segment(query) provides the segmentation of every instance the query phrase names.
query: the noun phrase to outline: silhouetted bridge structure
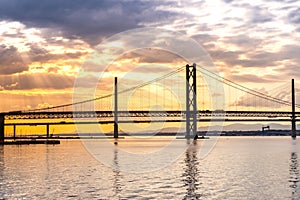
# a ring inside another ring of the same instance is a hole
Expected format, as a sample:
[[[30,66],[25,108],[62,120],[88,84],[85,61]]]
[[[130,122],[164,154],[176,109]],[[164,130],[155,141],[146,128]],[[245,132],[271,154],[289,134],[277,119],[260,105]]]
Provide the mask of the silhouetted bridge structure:
[[[77,104],[82,104],[97,101],[101,98],[70,104],[61,105],[53,107],[26,111],[19,111],[0,113],[0,141],[4,142],[4,126],[14,126],[14,136],[16,133],[16,126],[29,125],[42,125],[46,126],[46,136],[49,137],[49,125],[56,125],[81,124],[114,124],[114,137],[118,138],[118,123],[143,123],[176,122],[182,122],[186,123],[186,139],[192,138],[197,139],[197,123],[200,122],[261,122],[291,122],[292,126],[291,137],[296,138],[296,121],[300,121],[300,112],[296,112],[295,107],[299,107],[295,103],[295,97],[294,80],[292,80],[292,102],[288,102],[283,100],[266,95],[236,84],[229,80],[218,77],[216,79],[224,84],[252,95],[265,101],[269,101],[291,107],[291,111],[265,111],[221,110],[199,110],[197,107],[197,92],[196,69],[196,64],[185,67],[186,71],[185,100],[185,110],[134,110],[119,110],[118,103],[118,95],[117,78],[115,78],[115,86],[114,94],[106,95],[105,98],[114,98],[114,109],[102,111],[51,111],[55,108],[63,108]],[[16,120],[13,122],[5,123],[6,120]],[[206,69],[202,73],[209,73]],[[182,71],[182,69],[175,71],[178,72]],[[143,87],[148,84],[142,84]]]
[[[197,121],[207,121],[216,120],[218,116],[221,121],[227,120],[230,121],[259,121],[265,118],[265,121],[290,121],[293,113],[286,111],[221,111],[197,110]],[[61,112],[39,112],[9,113],[11,112],[5,113],[5,119],[10,120],[37,119],[84,119],[97,118],[99,121],[99,123],[106,123],[110,119],[114,118],[114,111],[78,111],[74,112],[70,111],[63,111]],[[122,117],[135,119],[144,118],[168,118],[164,121],[167,121],[173,118],[179,118],[176,120],[185,121],[186,116],[186,112],[178,111],[144,111],[139,110],[135,111],[118,111],[119,118],[123,118]],[[295,118],[300,117],[300,112],[295,112]],[[300,121],[300,118],[295,120]],[[119,120],[119,123],[123,122]],[[147,122],[151,122],[150,120]],[[210,118],[215,117],[212,119]]]

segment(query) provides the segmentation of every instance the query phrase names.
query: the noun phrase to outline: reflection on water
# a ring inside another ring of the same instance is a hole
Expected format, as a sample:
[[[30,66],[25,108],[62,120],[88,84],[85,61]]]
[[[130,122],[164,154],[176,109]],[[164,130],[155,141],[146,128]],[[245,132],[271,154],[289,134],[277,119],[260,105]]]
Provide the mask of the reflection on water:
[[[191,144],[187,150],[186,149],[185,158],[184,160],[185,164],[184,173],[182,174],[184,185],[186,189],[186,193],[184,197],[184,199],[200,199],[201,196],[199,192],[199,184],[200,186],[199,179],[199,169],[198,152],[199,148],[197,144],[195,143],[196,144]]]
[[[292,189],[292,199],[299,199],[300,196],[299,191],[298,184],[300,176],[299,175],[299,171],[298,154],[296,152],[292,152],[291,154],[290,165],[290,177],[289,182],[291,183],[290,186]]]
[[[4,168],[4,146],[1,146],[0,144],[0,198],[4,196],[4,193],[1,192],[5,190],[3,188],[4,182],[4,172],[3,174]]]
[[[121,144],[110,148],[113,157],[109,157],[113,168],[103,165],[100,161],[93,158],[85,149],[81,142],[76,140],[64,141],[59,145],[28,145],[0,147],[0,199],[203,199],[207,200],[216,199],[228,200],[235,199],[300,199],[300,157],[299,153],[300,143],[296,143],[291,151],[290,138],[284,137],[266,137],[244,138],[231,138],[220,138],[216,147],[208,157],[202,160],[198,152],[203,149],[202,141],[198,141],[198,145],[193,143],[173,165],[159,170],[138,174],[123,172]],[[128,146],[134,143],[129,140],[122,140]],[[142,146],[135,151],[143,150]]]
[[[115,196],[116,197],[120,198],[120,194],[122,190],[122,185],[121,183],[122,175],[120,171],[118,156],[118,149],[119,148],[115,147],[114,152],[114,162],[113,175],[114,177],[113,184]]]

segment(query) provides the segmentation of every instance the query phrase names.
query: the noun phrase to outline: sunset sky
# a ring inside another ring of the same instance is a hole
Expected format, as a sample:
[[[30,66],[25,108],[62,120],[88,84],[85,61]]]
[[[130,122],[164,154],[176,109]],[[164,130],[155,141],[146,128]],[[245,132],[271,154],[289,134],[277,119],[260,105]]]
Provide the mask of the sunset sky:
[[[0,96],[1,102],[0,111],[6,111],[30,109],[62,104],[72,102],[74,83],[82,66],[95,47],[106,39],[118,33],[136,28],[150,27],[161,28],[178,32],[197,41],[209,54],[220,75],[241,84],[260,91],[267,91],[284,84],[289,86],[283,90],[289,90],[290,79],[293,78],[300,83],[300,42],[300,2],[296,0],[271,0],[267,1],[257,0],[250,1],[242,0],[237,1],[231,0],[188,0],[168,0],[162,1],[154,0],[124,0],[120,1],[110,0],[56,0],[46,1],[28,0],[24,1],[12,0],[0,0]],[[176,67],[184,66],[185,62],[177,56],[164,51],[152,51],[148,49],[128,52],[120,57],[114,63],[119,74],[128,70],[127,66],[153,63],[157,66],[171,64]],[[99,78],[90,76],[85,79],[87,89],[90,78]],[[108,78],[112,84],[114,74]],[[107,88],[111,93],[112,87]]]

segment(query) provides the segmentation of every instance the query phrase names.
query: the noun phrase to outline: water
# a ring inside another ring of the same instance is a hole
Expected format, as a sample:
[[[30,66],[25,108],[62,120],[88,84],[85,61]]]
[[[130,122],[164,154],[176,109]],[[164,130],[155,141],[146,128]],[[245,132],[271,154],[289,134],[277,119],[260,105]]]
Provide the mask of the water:
[[[300,199],[300,189],[299,180],[300,176],[299,159],[300,146],[299,141],[293,141],[288,137],[221,137],[214,149],[206,158],[200,160],[198,152],[202,142],[193,145],[183,153],[175,163],[163,169],[144,173],[128,173],[117,168],[111,168],[96,160],[85,148],[79,140],[67,140],[56,146],[48,145],[36,145],[8,146],[0,147],[0,199],[240,199]],[[135,143],[140,144],[138,139],[126,139],[118,142],[121,147],[127,140],[131,145],[131,149],[141,149],[137,144],[135,148]],[[114,148],[114,162],[118,165],[118,148]],[[148,148],[155,148],[152,140],[152,145],[144,145]],[[165,140],[159,137],[158,141]]]

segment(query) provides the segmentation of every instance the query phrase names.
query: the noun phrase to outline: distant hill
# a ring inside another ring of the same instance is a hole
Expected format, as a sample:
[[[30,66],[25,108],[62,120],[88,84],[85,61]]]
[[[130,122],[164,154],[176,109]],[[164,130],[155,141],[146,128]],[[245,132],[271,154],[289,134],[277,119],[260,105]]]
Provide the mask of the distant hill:
[[[223,131],[255,131],[262,130],[262,126],[270,126],[270,129],[283,130],[289,130],[291,129],[291,125],[284,125],[275,123],[263,124],[258,124],[260,123],[254,124],[241,124],[240,123],[236,124],[224,125],[222,128]],[[199,127],[200,132],[201,131],[203,131],[207,130],[208,127]],[[214,127],[211,127],[210,130],[214,130]],[[299,130],[300,126],[297,127]],[[217,129],[216,127],[215,129]]]
[[[216,130],[220,131],[229,132],[237,132],[241,131],[245,132],[250,131],[257,132],[261,132],[262,128],[262,126],[270,126],[270,130],[278,131],[283,130],[290,131],[291,127],[291,125],[284,125],[275,123],[271,123],[259,124],[260,123],[252,124],[245,124],[239,123],[226,125],[226,123],[223,127],[219,126],[214,126],[210,127],[206,126],[201,126],[201,122],[198,125],[198,131],[203,132],[212,131],[216,131]],[[141,134],[152,135],[160,135],[166,133],[171,133],[173,134],[178,132],[181,133],[185,133],[185,128],[184,126],[181,130],[175,127],[169,127],[159,130],[149,130],[136,133],[124,133],[120,130],[120,134],[124,135],[128,134],[129,135]],[[76,133],[61,133],[57,134],[53,134],[56,136],[58,135],[63,136],[78,136],[78,134]],[[84,135],[91,136],[96,136],[100,134],[98,133],[81,133]],[[297,130],[300,130],[300,123],[297,127]],[[108,132],[110,133],[105,133],[111,135],[114,133],[112,132]]]
[[[270,129],[277,130],[289,130],[291,129],[291,125],[285,125],[274,123],[258,124],[260,123],[252,124],[243,124],[239,123],[226,125],[226,124],[222,127],[218,126],[214,126],[210,127],[206,126],[201,126],[201,122],[199,125],[198,123],[198,131],[205,131],[209,130],[212,131],[216,130],[229,131],[261,131],[263,126],[270,126]],[[176,128],[168,127],[170,128],[165,128],[160,131],[161,132],[171,132],[178,131],[178,129]],[[300,130],[300,123],[297,127],[297,130]],[[185,131],[185,129],[183,129],[180,131]]]

